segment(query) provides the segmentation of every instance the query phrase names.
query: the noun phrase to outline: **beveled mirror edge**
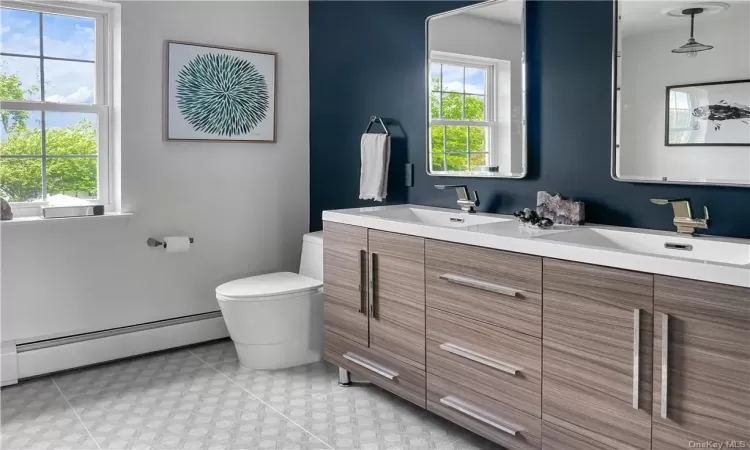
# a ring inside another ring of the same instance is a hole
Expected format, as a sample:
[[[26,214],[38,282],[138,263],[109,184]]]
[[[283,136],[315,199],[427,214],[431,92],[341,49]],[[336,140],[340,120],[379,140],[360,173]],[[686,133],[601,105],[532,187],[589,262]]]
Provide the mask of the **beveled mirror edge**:
[[[663,179],[661,180],[651,178],[645,179],[622,177],[617,174],[617,165],[618,149],[620,141],[620,130],[618,126],[618,115],[620,112],[620,97],[619,93],[620,89],[620,79],[618,71],[621,67],[619,60],[622,56],[620,53],[622,51],[621,42],[622,37],[619,23],[621,19],[621,9],[622,0],[613,0],[612,60],[611,127],[611,156],[610,175],[613,180],[620,182],[647,184],[685,185],[700,186],[717,186],[750,188],[750,179],[745,183],[735,183],[716,181],[674,180]]]
[[[432,173],[429,148],[430,138],[430,107],[426,108],[425,116],[426,120],[425,133],[426,138],[424,151],[425,157],[425,170],[428,176],[439,177],[496,179],[523,179],[528,175],[527,116],[527,75],[526,52],[527,48],[526,31],[526,0],[516,0],[522,2],[522,10],[521,29],[522,37],[521,68],[522,78],[521,82],[522,90],[521,96],[522,100],[522,158],[523,162],[522,171],[517,174],[505,175],[486,175],[469,172],[441,173]],[[496,3],[503,3],[508,0],[487,0],[482,2],[456,9],[432,15],[426,18],[425,23],[425,81],[426,105],[429,98],[430,88],[430,73],[429,24],[431,20],[459,14],[466,11]]]

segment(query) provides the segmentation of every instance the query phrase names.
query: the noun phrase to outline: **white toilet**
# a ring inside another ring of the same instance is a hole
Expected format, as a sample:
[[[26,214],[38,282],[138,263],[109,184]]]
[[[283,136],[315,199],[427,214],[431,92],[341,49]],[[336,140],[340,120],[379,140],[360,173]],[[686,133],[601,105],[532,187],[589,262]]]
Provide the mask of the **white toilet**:
[[[323,231],[304,235],[299,273],[285,272],[272,273],[230,281],[216,288],[216,296],[232,340],[235,345],[241,366],[251,369],[278,369],[311,363],[322,359],[323,343]]]

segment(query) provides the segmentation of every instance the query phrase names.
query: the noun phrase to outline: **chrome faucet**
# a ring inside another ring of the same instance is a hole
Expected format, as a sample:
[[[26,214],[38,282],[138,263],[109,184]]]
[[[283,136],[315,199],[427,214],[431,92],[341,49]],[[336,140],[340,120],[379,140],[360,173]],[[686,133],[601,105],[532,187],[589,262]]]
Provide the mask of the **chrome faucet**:
[[[673,207],[674,217],[673,222],[677,229],[677,233],[684,234],[694,235],[696,229],[708,229],[710,220],[708,208],[704,205],[704,219],[697,219],[692,217],[692,213],[691,202],[689,198],[683,199],[651,199],[651,202],[658,205],[670,205]]]
[[[469,213],[476,213],[476,208],[480,203],[478,193],[477,191],[473,191],[473,200],[470,198],[468,189],[466,185],[435,185],[435,188],[442,190],[453,188],[455,189],[458,197],[457,203],[462,211]]]

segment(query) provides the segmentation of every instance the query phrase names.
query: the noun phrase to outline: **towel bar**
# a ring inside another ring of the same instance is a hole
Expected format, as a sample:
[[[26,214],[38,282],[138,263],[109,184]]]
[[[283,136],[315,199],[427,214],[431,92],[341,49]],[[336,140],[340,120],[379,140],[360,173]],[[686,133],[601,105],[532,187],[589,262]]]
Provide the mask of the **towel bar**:
[[[367,134],[374,123],[379,122],[385,132],[386,135],[390,135],[390,134],[382,119],[374,115],[373,115],[371,116],[370,117],[370,121],[364,133]]]

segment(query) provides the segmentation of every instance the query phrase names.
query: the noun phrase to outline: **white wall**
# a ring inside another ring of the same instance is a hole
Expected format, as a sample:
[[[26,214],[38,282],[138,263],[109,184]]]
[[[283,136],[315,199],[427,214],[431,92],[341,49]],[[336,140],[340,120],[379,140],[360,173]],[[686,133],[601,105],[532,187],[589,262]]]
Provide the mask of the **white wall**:
[[[80,333],[218,310],[213,288],[227,280],[264,272],[297,269],[302,236],[308,229],[309,199],[309,159],[308,6],[306,1],[173,2],[169,1],[135,2],[122,2],[122,203],[135,214],[129,218],[101,218],[2,225],[2,340],[35,340],[42,337]],[[278,52],[278,144],[167,143],[162,141],[162,83],[163,41],[169,39]],[[178,234],[191,235],[196,241],[194,248],[186,254],[168,254],[146,247],[146,238]]]
[[[750,147],[692,147],[686,146],[668,147],[664,145],[665,121],[665,86],[750,78],[750,23],[746,14],[733,15],[730,9],[725,20],[701,24],[700,16],[696,18],[696,38],[699,42],[714,45],[714,49],[699,53],[696,58],[670,53],[672,49],[685,43],[689,34],[689,21],[684,21],[686,27],[624,37],[622,44],[622,106],[621,145],[619,175],[625,177],[667,178],[671,180],[700,180],[707,179],[728,181],[739,180],[750,181]]]
[[[522,103],[522,71],[521,56],[524,37],[520,25],[513,25],[466,14],[457,14],[429,21],[429,49],[438,51],[510,61],[511,71],[511,108],[512,120],[502,120],[501,134],[507,135],[510,131],[510,141],[501,152],[501,161],[505,161],[505,165],[501,165],[500,170],[504,173],[521,173],[524,161],[521,150],[523,139],[523,130],[521,125]]]

